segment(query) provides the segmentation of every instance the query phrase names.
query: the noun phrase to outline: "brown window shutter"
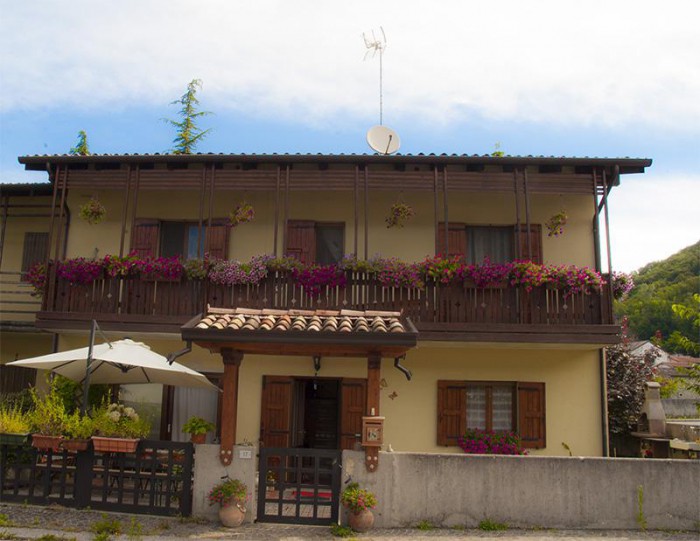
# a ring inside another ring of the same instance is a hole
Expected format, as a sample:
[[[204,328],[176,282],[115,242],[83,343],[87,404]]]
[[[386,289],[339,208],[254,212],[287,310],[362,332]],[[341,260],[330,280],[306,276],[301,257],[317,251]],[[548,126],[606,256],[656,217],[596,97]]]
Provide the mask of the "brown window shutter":
[[[37,263],[45,261],[47,255],[48,245],[48,233],[42,232],[26,232],[24,238],[23,255],[21,271],[21,281],[27,281],[26,273]]]
[[[365,414],[367,397],[367,379],[342,378],[341,383],[340,448],[351,450],[355,449],[355,444],[361,441],[362,422],[362,418]]]
[[[136,253],[138,257],[157,257],[158,253],[158,247],[160,227],[160,221],[153,219],[136,219],[131,236],[131,251]]]
[[[528,226],[525,224],[515,225],[515,238],[520,250],[519,254],[519,259],[524,260],[530,260],[535,263],[542,264],[543,260],[542,249],[542,229],[540,224],[530,224],[528,233]]]
[[[261,446],[270,447],[289,447],[291,432],[291,412],[293,381],[291,377],[281,376],[263,376],[263,382],[261,412],[260,441]]]
[[[457,445],[457,438],[465,434],[466,426],[466,383],[462,381],[454,381],[438,380],[438,399],[437,410],[438,414],[437,425],[437,444],[446,446]]]
[[[211,258],[224,259],[228,259],[228,251],[229,229],[224,220],[214,220],[210,228],[206,228],[206,233],[205,237],[206,245],[205,252],[209,254]]]
[[[542,448],[546,447],[546,419],[545,396],[545,383],[523,382],[517,383],[518,409],[518,432],[522,440],[523,447],[528,448]]]
[[[445,225],[443,221],[438,224],[438,249],[437,254],[446,257],[451,257],[456,256],[465,257],[467,252],[467,236],[466,225],[463,223],[449,223],[448,238],[448,249],[445,248]]]
[[[287,237],[285,251],[286,256],[293,257],[306,264],[313,263],[315,259],[316,248],[315,247],[315,222],[311,221],[293,220],[289,220],[287,227]]]

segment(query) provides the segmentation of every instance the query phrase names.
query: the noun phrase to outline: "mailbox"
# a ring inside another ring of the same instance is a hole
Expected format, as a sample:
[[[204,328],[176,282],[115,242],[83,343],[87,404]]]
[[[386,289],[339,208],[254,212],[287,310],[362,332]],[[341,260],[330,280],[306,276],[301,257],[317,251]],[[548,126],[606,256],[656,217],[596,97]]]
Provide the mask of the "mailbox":
[[[362,446],[367,447],[381,447],[383,444],[383,428],[385,417],[381,416],[363,416],[362,421]]]

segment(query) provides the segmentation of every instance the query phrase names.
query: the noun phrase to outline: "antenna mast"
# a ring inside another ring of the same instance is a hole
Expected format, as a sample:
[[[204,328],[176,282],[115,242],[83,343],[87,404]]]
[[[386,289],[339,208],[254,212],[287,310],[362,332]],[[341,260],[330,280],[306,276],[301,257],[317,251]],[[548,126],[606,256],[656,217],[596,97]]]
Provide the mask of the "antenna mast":
[[[383,125],[383,53],[387,45],[385,32],[380,25],[381,36],[382,35],[381,39],[377,39],[373,30],[371,33],[372,37],[371,41],[363,32],[363,37],[367,50],[364,59],[365,61],[372,52],[372,59],[379,53],[379,125]]]

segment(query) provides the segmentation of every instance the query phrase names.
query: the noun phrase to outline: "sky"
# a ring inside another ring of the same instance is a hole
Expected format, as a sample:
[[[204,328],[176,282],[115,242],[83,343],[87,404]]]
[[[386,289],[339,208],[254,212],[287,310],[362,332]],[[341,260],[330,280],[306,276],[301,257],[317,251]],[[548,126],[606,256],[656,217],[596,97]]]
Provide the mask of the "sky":
[[[383,59],[383,123],[401,135],[401,153],[488,154],[498,145],[506,154],[651,158],[654,162],[644,175],[626,175],[610,197],[612,268],[630,272],[652,261],[663,259],[700,239],[700,33],[697,28],[695,1],[600,0],[476,1],[333,1],[133,0],[107,1],[97,0],[0,0],[0,182],[34,182],[46,180],[46,174],[23,171],[16,156],[65,153],[76,143],[78,130],[86,130],[92,153],[167,153],[175,133],[162,119],[176,118],[177,108],[170,103],[181,96],[192,78],[204,81],[198,94],[201,109],[215,113],[201,119],[201,127],[213,130],[196,150],[229,153],[371,153],[365,142],[366,129],[379,123],[379,55],[368,54],[363,37],[387,35]]]

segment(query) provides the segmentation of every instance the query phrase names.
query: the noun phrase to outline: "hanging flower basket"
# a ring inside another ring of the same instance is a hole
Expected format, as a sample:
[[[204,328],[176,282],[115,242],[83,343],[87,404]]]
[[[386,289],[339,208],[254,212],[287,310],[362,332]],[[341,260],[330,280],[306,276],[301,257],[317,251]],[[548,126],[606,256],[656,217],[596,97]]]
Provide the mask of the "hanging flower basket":
[[[245,201],[241,201],[229,215],[229,226],[233,227],[250,222],[255,218],[255,212],[253,206]]]
[[[387,224],[387,228],[398,227],[403,227],[405,222],[411,219],[415,215],[415,211],[410,205],[403,203],[394,203],[390,208],[389,215],[384,219]]]
[[[561,210],[561,211],[553,215],[546,224],[545,224],[548,230],[548,236],[552,237],[553,236],[557,237],[563,234],[563,229],[567,222],[568,216],[565,210]]]
[[[96,197],[92,197],[89,202],[86,203],[80,207],[79,212],[80,218],[92,225],[101,223],[106,218],[106,209]]]

